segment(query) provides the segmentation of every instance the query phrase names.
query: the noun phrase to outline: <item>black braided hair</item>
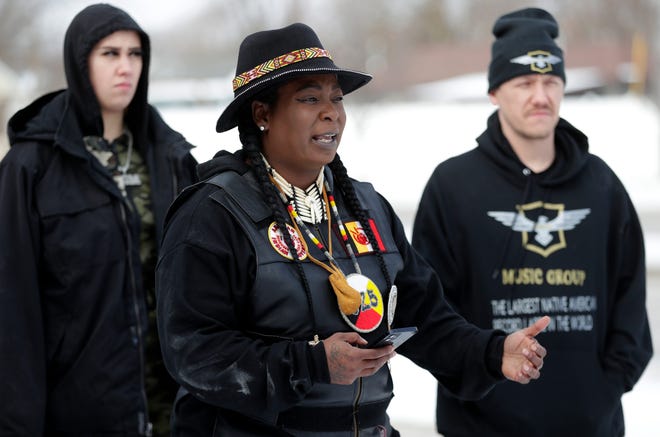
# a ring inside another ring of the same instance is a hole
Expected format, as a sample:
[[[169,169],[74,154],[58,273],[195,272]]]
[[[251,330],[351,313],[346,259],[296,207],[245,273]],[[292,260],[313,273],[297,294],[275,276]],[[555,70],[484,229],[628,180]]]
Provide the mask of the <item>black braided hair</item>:
[[[352,212],[358,219],[370,242],[378,258],[380,269],[386,281],[387,290],[391,289],[392,285],[391,279],[375,236],[369,222],[369,217],[366,211],[360,203],[355,192],[354,187],[348,175],[345,167],[338,154],[336,154],[333,160],[328,166],[332,172],[337,185],[340,189],[344,198]]]
[[[277,189],[269,178],[269,172],[262,158],[262,146],[260,133],[252,117],[250,105],[245,103],[243,110],[238,114],[238,125],[239,137],[242,147],[259,183],[261,190],[279,228],[286,244],[292,256],[299,275],[303,282],[310,312],[312,316],[313,332],[317,333],[316,319],[313,307],[311,288],[307,279],[300,259],[287,229],[287,225],[290,220]],[[275,102],[277,97],[277,88],[273,87],[263,92],[255,99],[272,106]]]

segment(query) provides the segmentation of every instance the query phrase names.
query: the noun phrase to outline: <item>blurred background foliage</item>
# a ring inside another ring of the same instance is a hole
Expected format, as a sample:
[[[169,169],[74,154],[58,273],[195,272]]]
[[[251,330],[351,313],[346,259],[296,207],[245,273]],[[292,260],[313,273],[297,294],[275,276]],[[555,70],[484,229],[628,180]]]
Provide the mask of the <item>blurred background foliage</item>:
[[[492,24],[498,16],[518,8],[533,6],[543,7],[553,14],[560,24],[559,44],[564,48],[567,67],[581,73],[575,81],[568,72],[567,93],[613,94],[634,91],[658,105],[660,101],[660,0],[385,0],[109,0],[113,4],[124,9],[149,33],[152,41],[152,55],[150,99],[157,106],[210,104],[222,108],[231,96],[230,81],[234,74],[238,46],[246,35],[255,31],[280,27],[298,21],[311,25],[339,65],[368,72],[375,77],[370,85],[351,97],[352,101],[375,102],[402,99],[428,99],[431,93],[424,85],[446,81],[444,89],[458,88],[450,79],[474,76],[478,79],[460,85],[461,93],[470,90],[470,99],[486,99],[485,75],[490,55]],[[11,114],[42,94],[66,86],[62,61],[62,47],[65,31],[74,15],[94,0],[0,0],[0,159],[7,150],[6,123]]]
[[[418,68],[410,61],[412,52],[436,53],[431,48],[441,45],[467,48],[460,56],[466,57],[476,56],[482,71],[486,70],[493,22],[500,14],[525,6],[540,6],[552,12],[560,23],[560,43],[569,53],[572,46],[612,44],[612,47],[625,47],[632,54],[633,40],[643,41],[647,56],[644,74],[645,92],[659,101],[657,70],[660,56],[660,0],[543,0],[531,1],[509,0],[250,0],[189,0],[182,2],[139,1],[115,3],[129,12],[151,34],[153,49],[152,79],[223,77],[234,72],[237,47],[245,35],[256,30],[277,27],[296,21],[303,21],[313,26],[340,64],[370,72],[384,83],[397,84],[396,76],[403,77],[405,68]],[[0,61],[25,80],[32,80],[34,94],[65,86],[61,57],[63,34],[73,15],[88,2],[77,0],[0,0]],[[150,27],[152,16],[161,14],[164,7],[179,8],[181,13],[161,25]],[[373,99],[396,85],[368,87],[360,98]],[[434,60],[437,73],[441,74],[444,67],[450,68],[455,59],[439,58]]]

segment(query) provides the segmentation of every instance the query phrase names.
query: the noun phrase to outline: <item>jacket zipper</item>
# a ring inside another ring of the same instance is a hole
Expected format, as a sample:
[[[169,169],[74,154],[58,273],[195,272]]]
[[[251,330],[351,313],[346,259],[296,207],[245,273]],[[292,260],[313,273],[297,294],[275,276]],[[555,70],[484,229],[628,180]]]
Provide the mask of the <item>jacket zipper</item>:
[[[353,405],[353,412],[352,416],[353,422],[354,437],[359,437],[360,433],[358,419],[359,401],[360,401],[363,383],[363,380],[361,376],[358,380],[358,387],[355,399]]]
[[[175,173],[175,166],[173,162],[169,165],[171,166],[172,174],[172,191],[173,197],[171,198],[175,199],[177,197],[178,193],[178,179]]]
[[[172,187],[172,195],[173,195],[172,199],[176,198],[178,194],[178,181],[176,163],[177,165],[177,157],[175,152],[177,144],[175,141],[169,148],[168,158],[171,177]]]
[[[145,368],[143,346],[143,334],[141,326],[140,311],[138,301],[137,285],[135,282],[135,274],[132,259],[132,241],[130,228],[127,222],[126,208],[122,200],[120,206],[121,216],[127,243],[127,256],[129,272],[131,280],[131,287],[133,302],[132,302],[135,315],[136,330],[140,372],[140,390],[144,411],[144,419],[140,421],[140,432],[147,436],[151,436],[151,425],[149,421],[147,403],[147,398],[145,388]]]
[[[353,410],[352,412],[353,432],[353,437],[359,437],[360,433],[358,418],[359,404],[363,387],[363,378],[359,377],[357,383],[357,390],[355,398],[352,406]],[[327,242],[322,233],[318,224],[315,224],[314,227],[321,240],[326,247],[329,247]],[[328,235],[328,239],[332,239],[332,235]]]

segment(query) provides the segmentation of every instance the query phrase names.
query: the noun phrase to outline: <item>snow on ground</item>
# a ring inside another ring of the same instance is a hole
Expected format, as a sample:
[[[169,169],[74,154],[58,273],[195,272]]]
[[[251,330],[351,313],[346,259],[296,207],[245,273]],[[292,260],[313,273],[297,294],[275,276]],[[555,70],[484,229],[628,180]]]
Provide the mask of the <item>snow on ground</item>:
[[[485,128],[487,118],[495,108],[488,102],[476,103],[440,103],[436,102],[384,103],[365,105],[351,105],[349,94],[346,104],[348,119],[339,152],[352,177],[368,181],[392,203],[410,235],[412,222],[421,193],[432,171],[438,163],[445,159],[475,147],[475,139]],[[660,223],[645,223],[646,216],[660,216],[660,113],[652,103],[645,99],[629,95],[605,97],[593,96],[566,98],[562,106],[562,116],[584,132],[590,138],[590,150],[608,163],[622,180],[635,204],[645,226],[654,231],[647,235],[648,264],[660,269]],[[224,105],[218,106],[165,107],[161,110],[165,119],[197,146],[193,153],[200,162],[210,159],[219,149],[234,150],[241,148],[236,129],[221,134],[215,133],[215,124]]]
[[[484,131],[487,118],[495,108],[489,103],[444,103],[424,102],[360,105],[351,105],[349,94],[346,105],[348,120],[339,151],[351,175],[359,179],[368,180],[401,211],[414,210],[422,190],[433,169],[440,161],[473,148],[476,144],[474,139]],[[621,178],[639,208],[655,207],[660,204],[656,189],[660,183],[660,114],[651,102],[632,96],[625,95],[609,97],[589,96],[564,99],[561,115],[584,132],[590,138],[590,150],[605,160]],[[236,129],[221,134],[215,133],[215,123],[223,107],[207,106],[167,107],[162,109],[165,119],[199,147],[193,152],[200,162],[209,159],[220,149],[235,150],[240,147]]]

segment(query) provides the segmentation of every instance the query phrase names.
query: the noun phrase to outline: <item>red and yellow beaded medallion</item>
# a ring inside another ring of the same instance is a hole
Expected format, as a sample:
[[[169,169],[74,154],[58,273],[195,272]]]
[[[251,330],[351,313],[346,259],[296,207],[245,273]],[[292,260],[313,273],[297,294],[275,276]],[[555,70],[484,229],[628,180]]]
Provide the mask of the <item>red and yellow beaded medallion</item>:
[[[383,319],[384,315],[384,309],[383,296],[375,283],[367,277],[358,273],[353,273],[346,276],[347,283],[361,294],[361,306],[355,313],[346,315],[342,313],[342,317],[352,328],[358,332],[365,333],[373,331],[379,326]]]

